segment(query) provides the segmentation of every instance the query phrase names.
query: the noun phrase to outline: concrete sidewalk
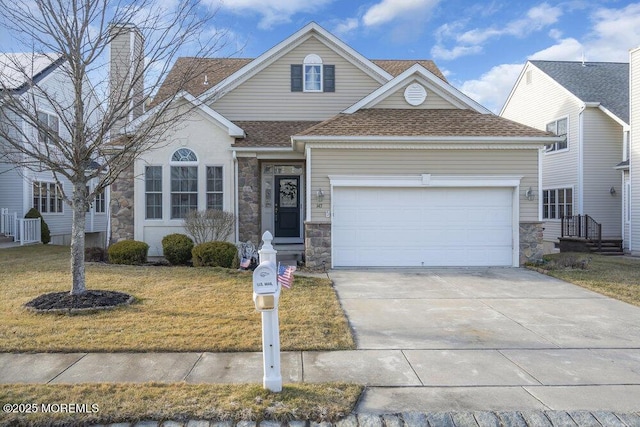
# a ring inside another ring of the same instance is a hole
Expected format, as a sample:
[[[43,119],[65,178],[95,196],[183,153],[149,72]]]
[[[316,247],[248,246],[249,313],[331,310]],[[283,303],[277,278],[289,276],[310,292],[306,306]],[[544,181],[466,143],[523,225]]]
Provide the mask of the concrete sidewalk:
[[[282,352],[282,374],[284,383],[342,381],[358,383],[368,386],[355,412],[380,414],[414,411],[504,411],[576,410],[624,412],[640,411],[640,350],[532,349],[527,350],[364,350],[329,352]],[[262,383],[262,353],[86,353],[64,354],[23,354],[1,353],[0,358],[0,383],[38,383],[47,384],[112,382],[116,383],[173,382],[202,383]]]

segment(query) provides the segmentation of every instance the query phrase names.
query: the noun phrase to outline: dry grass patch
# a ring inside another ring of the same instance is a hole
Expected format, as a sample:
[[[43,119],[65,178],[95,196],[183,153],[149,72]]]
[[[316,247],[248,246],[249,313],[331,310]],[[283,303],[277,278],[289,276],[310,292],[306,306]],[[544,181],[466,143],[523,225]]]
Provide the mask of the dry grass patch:
[[[333,422],[349,414],[353,409],[362,390],[362,386],[333,383],[329,384],[299,384],[285,385],[281,393],[271,393],[256,385],[193,385],[183,384],[100,384],[62,385],[0,385],[0,405],[29,402],[31,411],[36,413],[23,414],[0,412],[0,425],[28,425],[33,426],[102,424],[146,420],[175,420],[183,422],[190,419],[233,421],[247,420],[260,421],[265,419],[283,421],[295,419]],[[58,411],[61,404],[74,404],[73,409],[80,413],[66,413]]]
[[[8,352],[161,351],[208,351],[215,352],[238,351],[261,351],[261,322],[252,302],[252,275],[248,272],[215,268],[127,266],[87,263],[87,289],[101,289],[125,292],[138,298],[133,305],[109,311],[85,315],[37,314],[26,311],[22,305],[43,293],[65,291],[70,288],[69,251],[67,247],[38,245],[0,250],[0,351]],[[327,350],[355,348],[348,323],[328,279],[297,276],[293,287],[282,291],[280,309],[281,345],[283,350]]]
[[[600,293],[635,305],[640,306],[640,259],[634,259],[626,257],[615,257],[592,254],[563,253],[544,256],[547,263],[544,268],[549,269],[549,275],[581,286]],[[585,268],[571,268],[571,264]]]

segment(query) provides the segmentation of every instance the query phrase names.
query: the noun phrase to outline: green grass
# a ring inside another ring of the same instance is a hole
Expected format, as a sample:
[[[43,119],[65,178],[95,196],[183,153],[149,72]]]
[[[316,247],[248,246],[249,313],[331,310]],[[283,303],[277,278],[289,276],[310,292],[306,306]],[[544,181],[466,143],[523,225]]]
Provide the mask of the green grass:
[[[70,290],[69,247],[39,245],[0,250],[0,352],[80,352],[159,351],[179,352],[202,351],[220,352],[261,350],[261,320],[252,300],[252,273],[218,268],[131,266],[87,263],[87,288],[120,291],[133,295],[138,300],[135,304],[109,311],[80,315],[52,314],[36,314],[26,310],[22,305],[41,294]],[[282,289],[279,312],[282,350],[331,350],[356,348],[348,324],[329,280],[297,275],[292,289]]]
[[[251,420],[255,421],[268,420],[286,421],[291,419],[334,422],[351,413],[362,391],[362,386],[333,383],[327,384],[300,384],[284,385],[282,393],[272,393],[257,385],[194,385],[181,383],[177,384],[16,385],[0,385],[0,406],[7,404],[28,403],[31,411],[38,412],[27,414],[0,412],[0,425],[28,425],[33,426],[102,424],[146,420],[170,420],[185,421],[191,419],[230,421]],[[60,404],[86,405],[73,407],[83,413],[50,412],[60,408]]]
[[[640,306],[640,260],[627,257],[613,257],[594,254],[562,253],[544,256],[547,262],[544,268],[548,270],[548,275],[576,284],[604,295],[624,301],[634,305]],[[582,262],[586,263],[586,269],[578,268]]]

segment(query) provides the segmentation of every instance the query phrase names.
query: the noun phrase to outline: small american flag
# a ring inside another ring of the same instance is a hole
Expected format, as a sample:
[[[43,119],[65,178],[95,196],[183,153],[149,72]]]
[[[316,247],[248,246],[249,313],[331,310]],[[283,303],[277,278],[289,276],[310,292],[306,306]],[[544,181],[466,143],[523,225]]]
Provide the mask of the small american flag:
[[[248,258],[242,258],[241,262],[240,263],[240,267],[244,268],[248,268],[250,265],[251,260]]]
[[[294,280],[294,276],[293,274],[296,269],[296,266],[291,266],[279,265],[278,270],[278,281],[280,285],[287,288],[291,288]]]

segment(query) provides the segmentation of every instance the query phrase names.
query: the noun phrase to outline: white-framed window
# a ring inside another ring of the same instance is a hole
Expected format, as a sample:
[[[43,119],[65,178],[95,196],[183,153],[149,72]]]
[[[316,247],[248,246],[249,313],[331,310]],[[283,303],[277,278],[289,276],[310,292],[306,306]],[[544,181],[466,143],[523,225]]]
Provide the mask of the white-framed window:
[[[59,133],[59,119],[56,115],[48,113],[44,111],[37,111],[38,123],[38,141],[42,143],[49,143],[52,139],[53,136],[57,136]]]
[[[547,131],[559,136],[563,136],[565,138],[563,140],[550,144],[546,146],[546,152],[552,152],[564,150],[568,148],[567,140],[568,124],[568,118],[564,118],[553,121],[547,124],[546,129]]]
[[[162,219],[163,215],[162,196],[162,166],[145,166],[145,219]]]
[[[305,57],[303,64],[303,84],[304,92],[323,92],[323,63],[321,57],[315,54],[310,54]]]
[[[223,210],[223,166],[207,166],[206,171],[206,197],[207,209]]]
[[[182,148],[174,152],[171,159],[170,192],[171,190],[171,219],[183,219],[192,210],[197,210],[198,206],[198,174],[197,155],[191,150],[186,148]]]
[[[543,190],[543,219],[560,219],[566,216],[573,216],[573,188],[559,188],[557,189],[553,189]]]
[[[97,192],[94,202],[94,209],[95,213],[106,213],[106,199],[104,190]]]
[[[41,213],[63,213],[63,197],[61,189],[56,183],[49,182],[33,181],[33,200],[32,207],[36,208]]]

